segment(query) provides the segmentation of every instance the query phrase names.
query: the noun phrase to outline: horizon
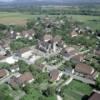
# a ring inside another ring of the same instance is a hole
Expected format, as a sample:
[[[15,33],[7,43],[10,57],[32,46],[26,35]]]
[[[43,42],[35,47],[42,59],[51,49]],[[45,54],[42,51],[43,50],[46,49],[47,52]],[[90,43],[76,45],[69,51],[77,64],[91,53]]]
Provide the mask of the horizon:
[[[46,2],[100,2],[100,0],[83,0],[85,1],[81,0],[49,0],[51,1],[47,0],[31,0],[32,1],[43,2],[41,1]],[[17,0],[0,0],[0,2],[10,2],[15,1]],[[22,0],[21,2],[23,2],[26,1],[24,2],[29,1],[30,3],[30,0]],[[18,0],[18,1],[19,1],[20,0]]]

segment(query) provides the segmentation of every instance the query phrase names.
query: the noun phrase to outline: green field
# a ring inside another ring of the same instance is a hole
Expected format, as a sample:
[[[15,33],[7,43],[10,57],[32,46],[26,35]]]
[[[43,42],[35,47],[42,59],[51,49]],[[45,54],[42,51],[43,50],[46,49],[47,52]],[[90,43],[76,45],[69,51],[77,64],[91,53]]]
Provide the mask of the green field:
[[[85,26],[89,26],[94,29],[100,29],[100,16],[96,16],[82,15],[68,15],[68,17],[72,17],[74,20],[78,21],[83,22]]]
[[[4,12],[0,12],[0,23],[5,24],[14,24],[21,25],[25,25],[25,23],[26,23],[28,19],[36,18],[38,16],[45,16],[43,15],[32,15],[25,13],[20,13],[16,12],[14,13]],[[89,26],[93,28],[94,29],[99,29],[100,27],[100,16],[93,16],[79,15],[66,15],[66,16],[74,18],[72,19],[74,20],[82,22],[87,26]],[[58,16],[56,15],[50,15],[48,16],[54,17]]]
[[[24,25],[26,23],[27,19],[30,19],[34,17],[31,15],[18,13],[12,13],[4,12],[0,12],[0,23],[5,24],[13,24]]]
[[[69,85],[64,87],[64,93],[65,97],[64,95],[64,100],[81,100],[84,95],[90,95],[91,91],[92,93],[92,88],[88,85],[84,83],[74,80],[69,84]]]

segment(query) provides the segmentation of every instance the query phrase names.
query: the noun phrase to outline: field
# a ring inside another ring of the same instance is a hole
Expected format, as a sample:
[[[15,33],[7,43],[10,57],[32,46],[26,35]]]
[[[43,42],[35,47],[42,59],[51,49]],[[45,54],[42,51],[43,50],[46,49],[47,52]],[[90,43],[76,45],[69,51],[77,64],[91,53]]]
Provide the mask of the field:
[[[4,12],[0,12],[0,23],[5,24],[9,24],[7,25],[11,24],[24,25],[25,25],[28,19],[36,18],[38,16],[45,16],[43,15],[32,15],[25,13],[20,13],[16,12],[14,13]],[[79,15],[65,15],[68,17],[72,17],[74,21],[75,20],[85,23],[84,24],[84,25],[92,27],[94,29],[99,29],[100,27],[100,17],[98,16],[93,16]],[[56,15],[49,15],[52,17],[56,17]]]
[[[90,95],[91,91],[92,93],[92,88],[88,85],[75,80],[73,80],[72,83],[71,83],[67,86],[64,87],[64,91],[65,97],[64,95],[64,100],[81,100],[84,95]]]
[[[30,19],[34,16],[31,15],[18,13],[12,13],[4,12],[0,12],[0,23],[5,24],[11,24],[24,25],[27,21],[27,19]]]
[[[94,29],[98,29],[99,31],[100,27],[100,16],[96,16],[84,15],[68,15],[68,17],[72,17],[74,20],[78,21],[83,22],[85,26],[89,26]]]

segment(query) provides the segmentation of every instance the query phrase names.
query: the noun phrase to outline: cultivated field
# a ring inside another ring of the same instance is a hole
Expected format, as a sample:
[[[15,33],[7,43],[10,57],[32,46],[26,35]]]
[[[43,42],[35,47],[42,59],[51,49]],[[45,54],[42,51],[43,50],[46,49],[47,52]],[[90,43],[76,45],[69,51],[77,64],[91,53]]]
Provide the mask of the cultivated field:
[[[27,21],[27,19],[30,19],[34,16],[31,15],[18,13],[14,13],[4,12],[0,12],[0,23],[5,24],[13,24],[24,25]]]
[[[35,18],[39,16],[45,16],[43,15],[32,15],[24,13],[19,13],[15,12],[15,13],[4,12],[0,12],[0,23],[5,24],[14,24],[21,25],[25,25],[25,24],[29,18],[30,19]],[[65,16],[71,17],[75,20],[82,22],[84,22],[85,25],[88,26],[92,27],[94,29],[99,29],[100,27],[100,16],[93,16],[79,15],[67,15]],[[56,15],[50,15],[48,16],[55,17],[56,17]]]

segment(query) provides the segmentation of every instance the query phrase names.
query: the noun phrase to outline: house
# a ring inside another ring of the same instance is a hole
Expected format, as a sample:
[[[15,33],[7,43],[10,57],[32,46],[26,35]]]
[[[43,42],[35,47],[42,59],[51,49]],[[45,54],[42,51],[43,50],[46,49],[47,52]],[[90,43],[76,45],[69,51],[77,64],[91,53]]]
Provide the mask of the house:
[[[0,62],[2,62],[10,64],[14,64],[19,61],[17,60],[19,59],[16,59],[12,56],[8,55],[9,56],[0,56]]]
[[[32,55],[32,50],[28,47],[24,47],[26,48],[21,48],[21,49],[15,52],[15,57],[20,57],[27,58]]]
[[[78,35],[78,34],[74,29],[70,34],[71,37],[77,37]]]
[[[3,48],[0,48],[0,62],[5,62],[11,64],[13,64],[15,62],[15,58],[14,60],[13,58],[9,52],[6,52],[8,51]]]
[[[45,34],[43,37],[43,41],[46,42],[51,42],[53,38],[52,35],[48,34]]]
[[[63,45],[62,37],[58,35],[56,35],[53,39],[53,51],[55,52],[60,49],[60,47],[64,46]]]
[[[15,37],[16,35],[15,39],[16,39],[22,38],[22,36],[21,32],[16,32],[15,35],[16,33]]]
[[[22,31],[22,35],[24,38],[28,38],[29,40],[33,39],[34,35],[35,35],[35,31],[32,29],[26,31]]]
[[[10,50],[10,40],[8,38],[4,38],[6,39],[0,40],[0,47],[1,47],[6,50]]]
[[[18,65],[12,65],[9,70],[11,71],[9,72],[15,73],[13,72],[18,72],[20,69]]]
[[[17,86],[18,88],[17,80],[16,82],[17,78],[18,77],[12,76],[8,82],[8,83],[12,88],[16,89]]]
[[[12,39],[16,39],[16,32],[15,31],[11,29],[8,33],[7,33],[9,38]]]
[[[36,64],[37,68],[38,69],[42,71],[43,72],[45,72],[46,68],[44,64]]]
[[[50,52],[52,48],[52,44],[48,43],[49,42],[38,41],[37,49],[38,49],[43,52],[47,53],[51,53]]]
[[[32,39],[33,39],[34,34],[35,36],[35,31],[32,29],[28,30],[25,30],[21,32],[15,32],[14,30],[10,30],[8,33],[8,36],[12,39],[25,38],[27,38],[31,40]]]
[[[50,53],[52,49],[52,39],[53,39],[52,35],[48,34],[47,34],[43,36],[42,40],[39,40],[38,43],[37,48],[42,51],[46,53]]]
[[[90,96],[88,100],[100,100],[100,93],[94,92],[90,95]]]
[[[0,79],[8,75],[8,73],[6,69],[0,69]]]
[[[98,48],[99,49],[95,49],[94,52],[95,55],[100,56],[100,49]]]
[[[1,56],[5,56],[7,53],[5,49],[1,46],[0,47],[0,54]]]
[[[53,40],[53,42],[54,42],[59,45],[59,44],[62,40],[62,37],[60,35],[56,35]]]
[[[85,57],[83,54],[79,54],[74,56],[73,56],[71,60],[75,62],[75,63],[84,62],[85,60],[84,61]]]
[[[78,74],[83,76],[87,78],[94,79],[96,79],[98,76],[98,74],[93,67],[83,63],[80,63],[76,65],[75,68],[75,73],[79,73]]]
[[[23,87],[28,83],[32,83],[34,80],[33,75],[29,72],[25,72],[25,73],[21,75],[21,76],[17,78],[17,83]]]
[[[66,47],[62,49],[61,54],[66,58],[71,58],[76,55],[78,54],[76,50],[74,49],[76,48],[70,47]]]
[[[34,80],[33,75],[29,72],[25,72],[25,73],[19,76],[20,77],[14,77],[16,76],[11,77],[8,83],[13,87],[19,85],[17,86],[25,87],[26,84],[29,84],[33,82]]]
[[[62,74],[59,70],[55,69],[51,71],[49,75],[50,75],[50,80],[53,81],[59,81],[62,75]]]
[[[61,36],[57,35],[54,37],[53,36],[49,34],[45,34],[42,39],[43,40],[39,40],[38,43],[37,48],[46,53],[50,53],[57,52],[59,50],[60,50],[61,47],[63,43],[62,38]]]

